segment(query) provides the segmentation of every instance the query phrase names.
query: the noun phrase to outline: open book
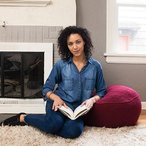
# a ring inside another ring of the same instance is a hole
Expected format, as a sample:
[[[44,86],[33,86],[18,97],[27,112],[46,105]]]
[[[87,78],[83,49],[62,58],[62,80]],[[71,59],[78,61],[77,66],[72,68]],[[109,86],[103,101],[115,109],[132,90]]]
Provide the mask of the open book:
[[[91,108],[89,108],[85,105],[81,105],[79,106],[73,111],[71,108],[67,107],[67,108],[64,106],[59,107],[59,109],[61,112],[72,120],[74,120],[78,118],[78,117],[83,115],[87,113],[90,109]]]

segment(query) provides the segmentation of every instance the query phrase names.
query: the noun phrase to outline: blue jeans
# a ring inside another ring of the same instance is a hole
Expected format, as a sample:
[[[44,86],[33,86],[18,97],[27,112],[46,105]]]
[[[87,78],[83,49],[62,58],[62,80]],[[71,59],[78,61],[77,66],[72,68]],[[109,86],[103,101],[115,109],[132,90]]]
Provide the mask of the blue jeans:
[[[53,101],[49,100],[47,100],[46,107],[46,114],[29,114],[26,116],[25,117],[25,121],[27,124],[37,128],[47,133],[55,134],[56,135],[66,138],[75,138],[80,136],[83,130],[84,126],[83,120],[80,118],[79,118],[75,120],[71,120],[62,114],[59,110],[57,111],[53,111],[52,108]]]

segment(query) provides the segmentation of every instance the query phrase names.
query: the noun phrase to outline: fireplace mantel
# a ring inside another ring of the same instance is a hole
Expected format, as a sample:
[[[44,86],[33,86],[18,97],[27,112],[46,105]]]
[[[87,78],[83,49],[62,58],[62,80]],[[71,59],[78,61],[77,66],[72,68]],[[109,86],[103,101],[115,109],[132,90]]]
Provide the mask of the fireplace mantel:
[[[0,6],[12,6],[12,7],[16,6],[19,7],[17,6],[22,7],[43,7],[49,5],[51,2],[51,0],[0,0]]]
[[[12,42],[8,43],[9,42],[5,43],[0,43],[0,52],[19,52],[44,52],[44,83],[50,73],[53,65],[53,43],[10,43]],[[45,103],[42,98],[38,99],[34,98],[35,99],[25,99],[17,98],[19,99],[13,98],[5,98],[1,97],[0,100],[0,113],[14,113],[23,112],[21,111],[28,113],[44,113],[45,109]]]

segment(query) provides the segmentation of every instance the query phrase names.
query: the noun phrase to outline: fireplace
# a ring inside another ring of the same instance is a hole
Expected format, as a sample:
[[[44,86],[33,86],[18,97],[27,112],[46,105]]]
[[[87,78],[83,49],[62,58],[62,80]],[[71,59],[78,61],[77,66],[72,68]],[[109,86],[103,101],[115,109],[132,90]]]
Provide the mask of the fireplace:
[[[44,74],[43,76],[44,68],[44,52],[1,52],[0,55],[0,97],[11,98],[36,98],[41,98],[41,89],[43,85],[44,81]]]
[[[23,111],[25,112],[32,113],[43,113],[45,108],[44,107],[45,104],[43,100],[41,95],[41,91],[42,87],[50,72],[53,64],[53,44],[51,43],[0,43],[0,113],[15,113]]]

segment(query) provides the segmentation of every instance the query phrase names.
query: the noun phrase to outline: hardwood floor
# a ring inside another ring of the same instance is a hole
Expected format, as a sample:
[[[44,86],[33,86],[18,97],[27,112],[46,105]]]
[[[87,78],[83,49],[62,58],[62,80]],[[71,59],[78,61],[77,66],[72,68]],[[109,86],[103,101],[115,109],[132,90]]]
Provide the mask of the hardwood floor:
[[[142,125],[142,124],[145,125],[146,123],[146,110],[142,110],[141,114],[138,121],[138,126],[139,124]]]

